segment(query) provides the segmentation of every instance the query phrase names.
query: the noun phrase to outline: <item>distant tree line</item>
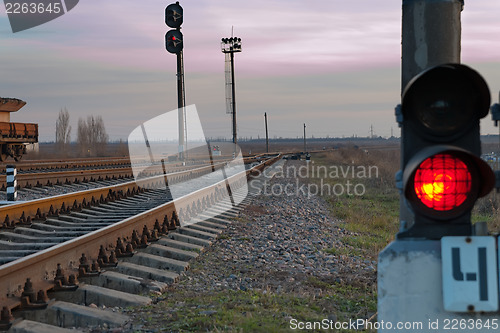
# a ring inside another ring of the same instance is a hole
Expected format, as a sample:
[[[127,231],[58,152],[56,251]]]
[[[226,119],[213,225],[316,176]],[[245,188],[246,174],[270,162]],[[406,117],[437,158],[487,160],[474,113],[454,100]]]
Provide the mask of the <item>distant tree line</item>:
[[[106,146],[109,140],[102,117],[90,115],[85,119],[80,117],[78,120],[77,136],[76,141],[78,147],[78,151],[81,156],[103,156],[106,152]],[[68,110],[65,108],[60,110],[58,118],[56,121],[56,146],[58,151],[65,155],[68,153],[69,145],[71,141],[71,127],[69,124],[70,116]]]

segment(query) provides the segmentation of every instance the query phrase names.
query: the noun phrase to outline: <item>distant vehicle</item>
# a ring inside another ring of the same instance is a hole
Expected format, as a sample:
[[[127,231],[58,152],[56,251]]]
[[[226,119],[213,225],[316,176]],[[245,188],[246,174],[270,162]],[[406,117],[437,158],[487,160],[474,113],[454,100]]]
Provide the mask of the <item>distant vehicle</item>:
[[[9,156],[14,158],[18,162],[26,152],[26,146],[30,144],[34,144],[38,142],[38,124],[28,123],[18,123],[10,122],[10,113],[15,112],[22,108],[27,102],[14,98],[0,98],[0,161],[5,161]]]

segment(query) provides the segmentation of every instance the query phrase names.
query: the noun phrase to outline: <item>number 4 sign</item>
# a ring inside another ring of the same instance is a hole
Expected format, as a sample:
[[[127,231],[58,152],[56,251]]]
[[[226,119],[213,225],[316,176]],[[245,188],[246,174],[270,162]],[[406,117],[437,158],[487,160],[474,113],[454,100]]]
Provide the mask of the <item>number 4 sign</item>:
[[[498,291],[498,287],[496,241],[495,237],[483,236],[457,237],[450,236],[441,238],[442,268],[443,294],[444,308],[446,311],[457,312],[491,312],[498,311],[499,306]]]

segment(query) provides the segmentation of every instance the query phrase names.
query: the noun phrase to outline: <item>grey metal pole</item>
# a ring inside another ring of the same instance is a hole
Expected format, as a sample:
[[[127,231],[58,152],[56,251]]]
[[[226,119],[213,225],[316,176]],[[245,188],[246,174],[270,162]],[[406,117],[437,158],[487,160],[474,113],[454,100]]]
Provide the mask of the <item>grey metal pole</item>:
[[[237,138],[236,117],[236,108],[235,89],[234,60],[234,52],[230,52],[231,58],[231,72],[232,88],[233,110],[232,118],[233,138],[233,142],[236,146],[237,142]]]
[[[304,139],[304,154],[307,150],[306,147],[306,125],[305,123],[303,124],[304,128],[304,135],[303,133]]]
[[[268,130],[267,113],[264,114],[265,118],[265,123],[266,139],[266,153],[269,153],[269,147]]]
[[[179,159],[184,161],[185,147],[185,139],[184,132],[185,134],[184,125],[184,84],[183,61],[183,51],[181,50],[177,55],[177,83],[178,105],[178,120],[179,142]]]
[[[446,63],[460,63],[461,39],[461,24],[460,15],[464,4],[463,0],[403,0],[402,13],[402,91],[411,79],[425,69],[438,65]]]

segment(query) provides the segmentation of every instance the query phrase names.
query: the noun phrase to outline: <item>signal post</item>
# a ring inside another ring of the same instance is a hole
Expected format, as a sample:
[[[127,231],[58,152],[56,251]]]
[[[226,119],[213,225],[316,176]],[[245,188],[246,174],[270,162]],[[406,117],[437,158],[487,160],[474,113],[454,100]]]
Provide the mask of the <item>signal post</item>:
[[[170,53],[176,54],[177,58],[177,82],[178,104],[178,120],[179,142],[178,146],[179,160],[184,161],[187,148],[186,146],[187,134],[187,130],[185,122],[185,99],[184,76],[183,51],[183,35],[180,30],[183,22],[183,10],[178,1],[167,6],[165,10],[165,22],[167,26],[173,28],[166,33],[165,38],[165,44],[166,50]]]
[[[486,195],[494,188],[496,180],[493,171],[480,157],[481,149],[479,121],[489,113],[490,95],[487,84],[479,74],[469,67],[460,64],[460,13],[464,2],[459,0],[403,0],[403,41],[402,84],[404,88],[401,103],[396,109],[396,117],[401,129],[401,169],[396,176],[397,187],[400,191],[400,230],[395,240],[380,253],[378,265],[378,309],[377,328],[379,332],[500,332],[498,238],[488,235],[484,223],[471,225],[471,212],[477,199]]]
[[[397,177],[403,204],[412,216],[409,221],[401,220],[401,228],[396,240],[380,253],[378,269],[378,323],[384,322],[390,326],[378,331],[383,332],[394,331],[396,325],[406,325],[399,331],[418,332],[443,332],[451,330],[455,323],[461,332],[491,332],[500,330],[497,241],[496,237],[484,235],[471,225],[471,212],[477,199],[488,194],[495,186],[495,175],[487,163],[480,159],[481,149],[480,144],[479,121],[489,113],[490,96],[487,84],[478,73],[465,65],[447,64],[434,67],[423,72],[410,81],[403,94],[398,113],[403,133],[402,140],[402,169]]]

